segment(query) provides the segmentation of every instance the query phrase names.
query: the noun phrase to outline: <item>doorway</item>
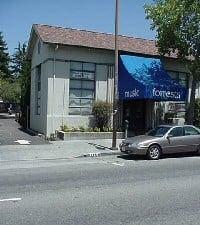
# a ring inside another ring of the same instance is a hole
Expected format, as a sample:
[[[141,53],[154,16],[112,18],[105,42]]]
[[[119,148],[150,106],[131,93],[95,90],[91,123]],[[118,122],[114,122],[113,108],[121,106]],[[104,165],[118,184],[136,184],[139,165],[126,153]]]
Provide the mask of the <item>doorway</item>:
[[[143,134],[146,132],[146,101],[144,100],[127,100],[129,101],[124,101],[123,106],[123,121],[128,120],[129,122],[129,134],[130,136],[134,135],[138,135]]]

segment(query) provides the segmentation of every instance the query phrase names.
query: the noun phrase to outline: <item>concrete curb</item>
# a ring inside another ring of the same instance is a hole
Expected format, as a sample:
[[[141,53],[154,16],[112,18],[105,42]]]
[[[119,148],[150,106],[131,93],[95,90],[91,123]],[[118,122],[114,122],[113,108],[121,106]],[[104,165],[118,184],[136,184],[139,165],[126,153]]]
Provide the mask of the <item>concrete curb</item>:
[[[67,160],[76,158],[74,157],[67,157],[69,158],[65,157],[67,158],[41,158],[27,159],[10,160],[0,160],[0,163],[4,163],[8,162],[6,163],[13,162],[28,162],[32,161],[30,162],[39,161],[48,161],[63,160]]]
[[[49,158],[37,158],[37,157],[29,159],[19,159],[15,160],[17,159],[11,160],[0,160],[0,163],[11,162],[18,162],[22,161],[20,162],[36,161],[47,161],[62,160],[66,160],[79,158],[94,157],[99,157],[113,155],[120,155],[122,154],[118,151],[116,152],[112,152],[96,153],[89,153],[77,156],[69,157],[65,157]]]
[[[99,157],[113,155],[120,155],[122,154],[118,151],[114,152],[106,152],[100,153],[102,152],[98,153],[89,153],[85,154],[75,157],[75,158],[90,157]]]

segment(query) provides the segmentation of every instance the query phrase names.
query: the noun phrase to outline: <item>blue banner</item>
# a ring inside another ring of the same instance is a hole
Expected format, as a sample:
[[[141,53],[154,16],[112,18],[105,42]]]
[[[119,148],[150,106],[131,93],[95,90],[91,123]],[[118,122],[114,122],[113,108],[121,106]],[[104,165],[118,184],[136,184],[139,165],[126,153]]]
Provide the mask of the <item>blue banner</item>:
[[[175,80],[170,77],[167,73],[162,64],[160,59],[142,57],[130,55],[120,55],[119,60],[119,77],[118,82],[119,98],[123,100],[127,99],[148,99],[158,101],[185,101],[187,96],[187,89],[181,85]]]

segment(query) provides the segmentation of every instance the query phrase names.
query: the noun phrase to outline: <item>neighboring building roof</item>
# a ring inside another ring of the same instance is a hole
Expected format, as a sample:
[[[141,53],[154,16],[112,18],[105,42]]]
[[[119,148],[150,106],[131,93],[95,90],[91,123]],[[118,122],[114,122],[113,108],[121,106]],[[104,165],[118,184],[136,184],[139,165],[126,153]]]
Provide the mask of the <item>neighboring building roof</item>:
[[[75,29],[58,27],[46,25],[33,24],[33,29],[39,36],[43,42],[47,43],[51,43],[67,45],[79,46],[93,48],[112,50],[114,50],[115,36],[112,34],[102,33]],[[149,40],[119,35],[119,50],[134,53],[150,55],[159,55],[158,50],[156,46],[156,42],[153,40]]]

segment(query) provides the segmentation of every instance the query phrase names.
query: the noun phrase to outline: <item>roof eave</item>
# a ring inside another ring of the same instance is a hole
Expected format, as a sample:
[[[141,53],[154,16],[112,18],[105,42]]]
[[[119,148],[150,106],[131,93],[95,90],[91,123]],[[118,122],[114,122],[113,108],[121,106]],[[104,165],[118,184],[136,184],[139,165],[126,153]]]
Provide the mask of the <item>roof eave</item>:
[[[38,32],[35,24],[32,25],[32,26],[30,35],[27,48],[27,58],[30,60],[32,56],[33,51],[33,47],[36,41],[36,37],[37,37],[42,40],[42,39],[39,34],[39,32]]]

